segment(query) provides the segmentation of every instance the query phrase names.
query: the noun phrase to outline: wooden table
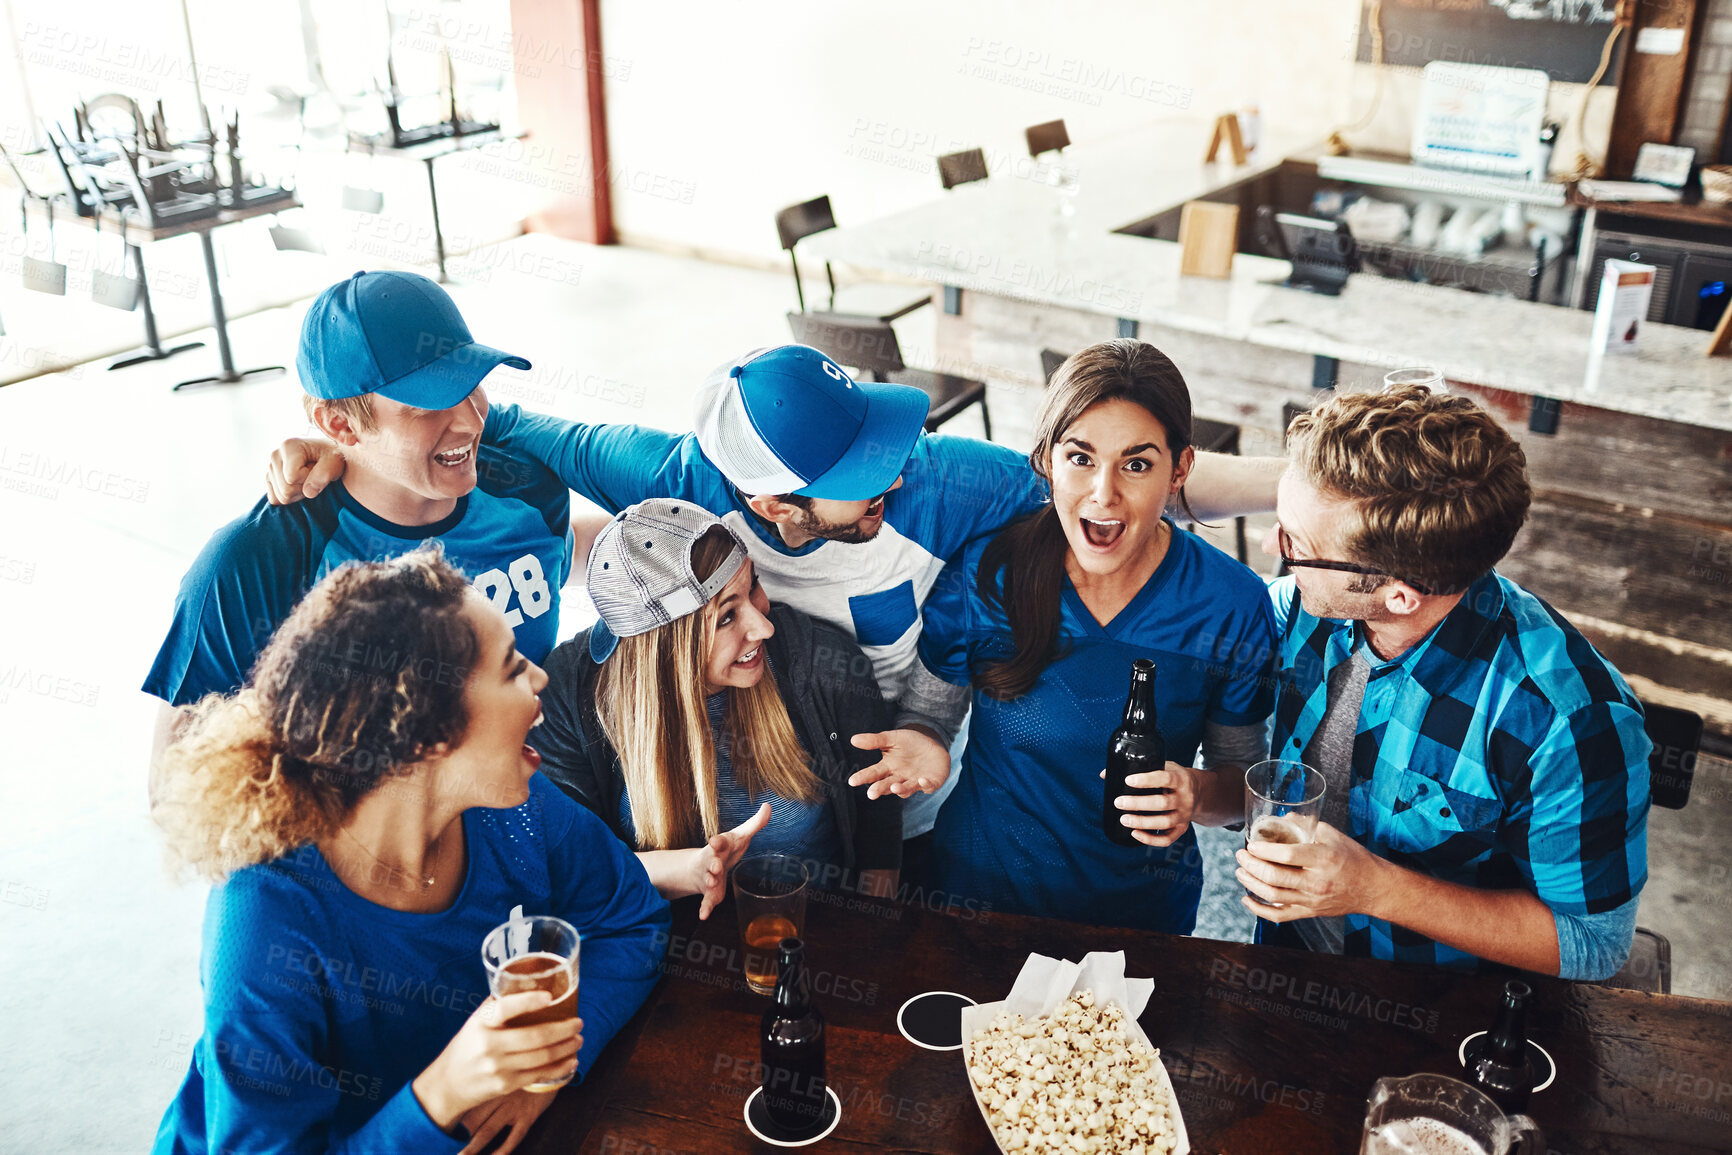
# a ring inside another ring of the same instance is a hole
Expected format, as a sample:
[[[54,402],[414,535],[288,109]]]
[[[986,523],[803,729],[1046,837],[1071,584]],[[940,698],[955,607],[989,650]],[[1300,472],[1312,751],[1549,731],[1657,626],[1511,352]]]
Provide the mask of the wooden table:
[[[845,1106],[840,1126],[814,1149],[879,1149],[926,1152],[993,1152],[995,1148],[970,1093],[960,1053],[921,1051],[897,1034],[895,1015],[905,999],[926,990],[952,990],[988,1003],[1005,996],[1029,952],[1077,959],[1090,950],[1125,950],[1128,975],[1154,977],[1158,990],[1140,1022],[1170,1070],[1194,1150],[1201,1155],[1302,1155],[1357,1151],[1367,1094],[1379,1076],[1459,1072],[1456,1049],[1462,1037],[1491,1025],[1502,978],[999,914],[935,914],[921,907],[834,896],[808,910],[807,953],[829,1028],[828,1079]],[[693,1155],[771,1150],[745,1131],[740,1112],[755,1084],[759,1021],[769,1001],[744,990],[739,931],[731,903],[698,924],[694,899],[677,903],[665,976],[634,1021],[612,1042],[583,1085],[562,1092],[519,1149],[530,1155]],[[1732,1004],[1634,993],[1537,977],[1529,1032],[1559,1063],[1558,1080],[1530,1104],[1554,1155],[1667,1155],[1732,1150]]]

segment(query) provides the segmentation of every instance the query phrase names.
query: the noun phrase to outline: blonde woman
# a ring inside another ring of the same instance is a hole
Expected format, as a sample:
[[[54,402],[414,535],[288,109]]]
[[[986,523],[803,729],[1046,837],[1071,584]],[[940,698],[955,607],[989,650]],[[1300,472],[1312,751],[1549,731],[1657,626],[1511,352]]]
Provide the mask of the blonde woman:
[[[785,606],[770,606],[741,543],[720,519],[686,500],[661,499],[630,506],[600,532],[590,553],[586,582],[602,620],[550,655],[545,723],[538,739],[545,757],[542,771],[630,843],[664,898],[702,894],[700,917],[707,917],[724,892],[727,873],[745,852],[785,853],[805,860],[817,885],[874,894],[895,894],[901,849],[900,798],[847,786],[848,776],[875,759],[850,739],[887,730],[889,707],[879,693],[870,662],[842,631]]]
[[[344,565],[315,586],[275,632],[246,685],[233,696],[206,696],[161,758],[156,816],[177,862],[217,881],[207,906],[201,974],[206,1024],[181,1090],[162,1120],[153,1149],[159,1155],[226,1151],[447,1153],[512,1150],[553,1096],[522,1090],[531,1082],[583,1073],[653,987],[666,941],[669,912],[638,864],[596,820],[536,774],[539,756],[529,741],[546,675],[518,652],[506,619],[434,548],[380,563]],[[542,991],[491,999],[480,953],[483,936],[517,912],[561,916],[583,936],[578,1020],[517,1028],[499,1024],[548,1002]]]

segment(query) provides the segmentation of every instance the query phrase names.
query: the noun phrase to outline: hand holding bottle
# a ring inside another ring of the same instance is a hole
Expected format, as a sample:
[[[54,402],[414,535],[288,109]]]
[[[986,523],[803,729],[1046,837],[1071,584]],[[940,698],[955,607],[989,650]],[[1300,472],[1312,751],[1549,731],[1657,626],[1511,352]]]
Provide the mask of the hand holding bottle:
[[[1139,793],[1118,795],[1110,801],[1121,813],[1119,821],[1136,841],[1149,846],[1164,847],[1170,845],[1185,833],[1197,808],[1201,788],[1200,771],[1168,760],[1162,769],[1128,774],[1124,780],[1125,787]]]

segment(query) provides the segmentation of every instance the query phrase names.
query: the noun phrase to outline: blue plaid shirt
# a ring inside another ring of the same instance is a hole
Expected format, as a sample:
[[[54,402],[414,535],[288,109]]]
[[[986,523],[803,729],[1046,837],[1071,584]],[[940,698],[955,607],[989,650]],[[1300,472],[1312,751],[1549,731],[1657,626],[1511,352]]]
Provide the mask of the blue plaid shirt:
[[[1534,892],[1557,915],[1585,916],[1606,913],[1635,900],[1646,881],[1646,820],[1649,803],[1648,739],[1638,701],[1616,670],[1551,606],[1493,571],[1477,581],[1431,635],[1391,662],[1372,662],[1353,749],[1348,834],[1380,857],[1421,874],[1480,889]],[[1361,624],[1315,618],[1303,610],[1291,576],[1270,585],[1278,627],[1279,691],[1270,756],[1299,758],[1325,716],[1328,674],[1361,642]],[[1355,913],[1346,918],[1345,954],[1472,968],[1479,959],[1400,926]]]

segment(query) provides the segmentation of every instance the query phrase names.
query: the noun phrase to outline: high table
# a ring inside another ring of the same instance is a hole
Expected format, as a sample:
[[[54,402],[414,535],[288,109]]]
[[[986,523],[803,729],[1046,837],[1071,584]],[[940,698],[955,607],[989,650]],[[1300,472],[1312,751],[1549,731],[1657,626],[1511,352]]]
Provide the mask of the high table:
[[[447,283],[446,253],[437,197],[435,162],[444,157],[480,148],[507,138],[500,128],[494,127],[483,131],[435,138],[403,146],[394,146],[377,137],[351,133],[349,149],[372,155],[407,158],[422,162],[427,176],[436,250],[437,278],[440,283]],[[508,139],[522,139],[527,133],[519,133]]]
[[[805,939],[819,1005],[828,1023],[828,1078],[845,1107],[837,1131],[814,1148],[973,1153],[996,1150],[970,1092],[961,1052],[922,1051],[899,1036],[895,1020],[903,1001],[925,990],[951,990],[986,1003],[1004,998],[1029,953],[1077,959],[1090,950],[1125,950],[1128,975],[1154,977],[1157,991],[1140,1021],[1171,1075],[1195,1153],[1302,1155],[1357,1151],[1367,1096],[1377,1078],[1427,1071],[1458,1075],[1457,1046],[1464,1036],[1491,1026],[1504,978],[963,909],[944,914],[913,906],[832,894],[810,904]],[[562,1091],[519,1148],[530,1155],[702,1155],[769,1150],[745,1130],[741,1108],[753,1089],[760,1019],[769,1001],[744,989],[740,933],[731,901],[699,924],[694,899],[677,903],[664,978],[581,1084]],[[1732,1150],[1732,1004],[1631,992],[1526,975],[1535,989],[1529,1036],[1556,1058],[1558,1079],[1529,1105],[1554,1155],[1667,1155]]]
[[[101,218],[77,215],[57,199],[52,220],[98,229],[111,229],[125,238],[139,286],[139,301],[143,312],[146,335],[145,349],[115,361],[109,368],[118,369],[147,361],[163,359],[204,344],[196,341],[165,349],[160,343],[140,245],[194,233],[199,236],[210,297],[213,326],[217,341],[220,367],[218,373],[176,383],[174,390],[196,385],[237,383],[254,374],[284,371],[283,365],[237,370],[233,360],[212,236],[216,228],[300,207],[300,201],[290,192],[280,197],[222,208],[209,215],[166,221],[153,227],[143,226],[130,211],[106,206],[98,210]],[[27,196],[26,203],[41,211],[40,199]]]

